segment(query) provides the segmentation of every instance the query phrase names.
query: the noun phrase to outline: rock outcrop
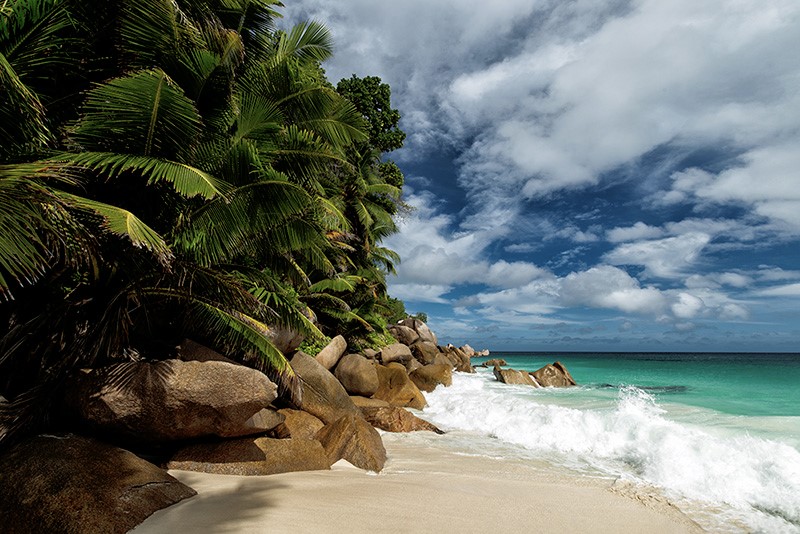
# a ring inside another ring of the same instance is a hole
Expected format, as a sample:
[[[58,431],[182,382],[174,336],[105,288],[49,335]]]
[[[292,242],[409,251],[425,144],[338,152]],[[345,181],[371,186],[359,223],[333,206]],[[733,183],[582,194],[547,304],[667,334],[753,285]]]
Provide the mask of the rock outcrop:
[[[385,407],[362,407],[361,411],[366,421],[375,427],[390,432],[430,431],[439,434],[443,434],[444,432],[431,423],[416,416],[403,408],[392,406]]]
[[[409,377],[421,391],[430,392],[434,390],[439,384],[447,387],[452,384],[452,367],[448,365],[434,364],[430,364],[419,368],[409,374]]]
[[[307,412],[317,417],[327,424],[335,421],[347,414],[356,414],[360,413],[350,399],[344,388],[335,376],[313,358],[302,352],[297,352],[290,361],[292,367],[301,384],[302,390],[302,399],[296,400],[296,408]]]
[[[508,365],[505,359],[490,359],[480,365],[483,367],[507,366]]]
[[[337,364],[339,360],[344,354],[347,347],[347,343],[343,336],[340,335],[333,338],[330,343],[319,352],[315,357],[316,361],[326,369],[329,370],[333,369]]]
[[[408,375],[405,368],[400,364],[391,362],[388,366],[376,365],[380,384],[379,389],[372,397],[383,400],[394,406],[406,407],[410,407],[422,410],[427,404],[424,397],[416,386],[411,380]]]
[[[329,469],[331,464],[325,451],[320,442],[314,439],[293,438],[287,439],[277,439],[262,437],[225,440],[213,443],[205,443],[192,445],[179,450],[167,464],[168,469],[184,470],[218,474],[256,476],[298,471],[321,470]]]
[[[341,359],[336,367],[334,374],[336,378],[340,381],[345,390],[351,395],[370,397],[376,392],[379,386],[378,376],[374,365],[367,359],[359,354],[348,354]]]
[[[395,362],[400,363],[405,365],[412,357],[411,351],[409,347],[401,343],[395,343],[382,348],[379,354],[380,361],[385,365]]]
[[[499,367],[494,367],[493,372],[494,375],[497,380],[503,383],[513,385],[527,385],[535,387],[541,387],[528,372],[511,369],[502,369]]]
[[[66,404],[70,410],[84,420],[92,429],[134,442],[163,442],[207,436],[234,437],[263,432],[270,429],[259,425],[263,418],[254,417],[259,411],[269,406],[276,397],[277,386],[262,373],[250,368],[221,361],[193,361],[167,360],[153,363],[127,363],[79,373],[67,387]]]
[[[277,411],[284,417],[284,421],[276,427],[271,433],[273,437],[283,438],[314,439],[315,434],[325,425],[320,419],[304,411],[286,408]]]
[[[155,512],[196,494],[194,490],[175,479],[165,471],[129,452],[92,439],[75,436],[53,436],[49,435],[32,438],[18,444],[0,456],[0,531],[6,534],[51,533],[79,534],[90,533],[122,533],[127,532]]]
[[[361,415],[349,414],[332,423],[325,426],[317,433],[316,438],[323,446],[331,463],[344,459],[357,467],[367,470],[377,472],[382,470],[386,461],[386,452],[379,434]]]

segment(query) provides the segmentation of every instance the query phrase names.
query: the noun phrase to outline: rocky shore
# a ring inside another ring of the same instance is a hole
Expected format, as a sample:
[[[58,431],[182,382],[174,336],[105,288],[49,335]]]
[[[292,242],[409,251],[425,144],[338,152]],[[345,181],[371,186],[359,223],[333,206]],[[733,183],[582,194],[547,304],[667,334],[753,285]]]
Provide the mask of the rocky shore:
[[[229,475],[270,475],[299,471],[329,470],[340,459],[368,472],[381,472],[388,458],[379,429],[386,432],[443,432],[406,409],[423,410],[427,402],[421,392],[451,385],[453,372],[474,373],[470,358],[489,355],[466,346],[439,345],[437,337],[423,322],[410,317],[389,328],[399,343],[351,354],[343,337],[335,338],[315,356],[291,349],[285,350],[298,386],[294,392],[283,392],[261,372],[239,364],[189,339],[180,344],[175,359],[153,362],[139,362],[83,371],[69,381],[60,414],[62,434],[34,436],[0,455],[0,531],[8,533],[49,532],[127,532],[155,512],[196,494],[195,490],[170,475],[165,469]],[[558,361],[533,373],[504,369],[501,361],[493,361],[494,375],[504,383],[563,387],[576,384],[568,372]]]

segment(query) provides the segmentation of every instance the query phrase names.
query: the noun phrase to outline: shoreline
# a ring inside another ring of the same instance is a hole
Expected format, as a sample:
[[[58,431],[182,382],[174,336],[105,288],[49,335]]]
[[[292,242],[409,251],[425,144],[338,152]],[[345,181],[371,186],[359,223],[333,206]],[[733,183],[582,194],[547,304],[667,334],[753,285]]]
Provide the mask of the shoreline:
[[[260,532],[325,533],[418,532],[508,532],[534,530],[538,532],[651,533],[695,533],[703,530],[679,510],[658,496],[631,492],[615,487],[612,479],[590,478],[545,470],[523,460],[470,456],[415,444],[402,434],[382,433],[388,456],[386,466],[380,474],[366,472],[340,460],[330,471],[307,471],[257,477],[215,475],[184,471],[169,471],[172,475],[197,490],[198,495],[155,513],[131,532],[138,534],[156,534],[180,531],[253,533]]]

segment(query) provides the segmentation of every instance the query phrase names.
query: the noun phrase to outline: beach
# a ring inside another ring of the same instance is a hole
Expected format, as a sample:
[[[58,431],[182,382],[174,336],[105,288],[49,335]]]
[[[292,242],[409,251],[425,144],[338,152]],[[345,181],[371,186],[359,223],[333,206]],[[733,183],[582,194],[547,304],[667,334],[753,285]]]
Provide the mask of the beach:
[[[691,521],[659,495],[629,491],[611,478],[590,478],[558,473],[530,462],[455,453],[440,447],[428,447],[412,436],[384,433],[383,438],[388,454],[386,466],[380,474],[365,472],[341,460],[329,471],[310,471],[258,477],[216,475],[172,470],[172,475],[197,490],[198,495],[154,514],[132,532],[146,534],[183,532],[276,533],[303,533],[500,532],[685,533],[702,531]]]

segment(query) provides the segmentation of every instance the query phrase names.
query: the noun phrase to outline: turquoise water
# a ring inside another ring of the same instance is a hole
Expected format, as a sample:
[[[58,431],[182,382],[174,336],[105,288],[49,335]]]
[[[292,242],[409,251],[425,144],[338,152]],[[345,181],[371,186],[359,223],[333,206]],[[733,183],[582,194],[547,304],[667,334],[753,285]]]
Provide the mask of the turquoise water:
[[[711,532],[800,533],[800,354],[580,353],[523,353],[495,352],[490,357],[505,359],[511,368],[532,371],[556,360],[564,363],[580,386],[573,388],[536,388],[497,383],[490,369],[477,368],[476,374],[455,373],[452,386],[425,394],[428,404],[422,415],[448,432],[449,439],[466,453],[529,459],[584,474],[622,479],[644,488],[656,488]],[[478,365],[488,358],[475,358],[472,365]]]
[[[594,388],[618,389],[621,385],[636,386],[653,395],[657,401],[680,403],[715,410],[733,415],[756,416],[800,416],[800,353],[789,354],[659,353],[537,353],[497,352],[490,357],[506,359],[510,368],[533,371],[548,363],[558,360],[564,364],[579,384]],[[477,365],[491,358],[473,359],[473,364]]]

